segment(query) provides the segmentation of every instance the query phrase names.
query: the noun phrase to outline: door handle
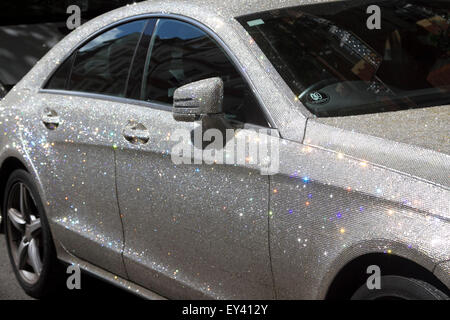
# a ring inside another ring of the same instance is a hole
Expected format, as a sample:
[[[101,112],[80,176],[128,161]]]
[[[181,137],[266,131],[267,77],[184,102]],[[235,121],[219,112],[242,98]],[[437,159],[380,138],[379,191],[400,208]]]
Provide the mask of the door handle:
[[[60,124],[61,123],[61,119],[60,118],[55,110],[49,108],[45,108],[44,111],[42,118],[42,121],[47,129],[51,130],[55,130]]]
[[[129,142],[133,144],[145,144],[149,141],[150,137],[149,131],[148,130],[143,124],[135,122],[136,121],[129,121],[128,123],[123,130],[123,135],[125,139]]]

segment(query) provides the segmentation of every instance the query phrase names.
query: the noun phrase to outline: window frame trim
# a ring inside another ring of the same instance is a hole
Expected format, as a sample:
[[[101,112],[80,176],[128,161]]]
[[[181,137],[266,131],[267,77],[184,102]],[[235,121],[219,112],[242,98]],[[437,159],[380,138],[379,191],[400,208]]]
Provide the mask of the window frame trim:
[[[101,34],[117,26],[139,20],[162,19],[171,19],[181,21],[192,25],[200,29],[213,39],[223,49],[230,61],[247,84],[255,98],[262,113],[271,129],[276,129],[275,121],[270,113],[249,77],[244,71],[242,66],[235,54],[217,34],[211,29],[202,23],[190,17],[177,14],[167,13],[146,13],[125,18],[107,25],[99,29],[75,46],[61,59],[63,62],[53,69],[46,77],[40,86],[38,93],[56,94],[83,97],[92,98],[128,104],[133,104],[137,105],[165,111],[172,111],[172,106],[162,103],[151,102],[121,97],[115,97],[110,95],[67,90],[67,86],[65,89],[49,89],[45,88],[52,77],[63,63],[73,54],[77,52],[80,48]],[[141,37],[145,29],[146,28],[142,28]],[[126,88],[128,84],[129,79],[127,79]],[[132,69],[133,63],[130,66]],[[72,72],[72,66],[70,72]]]
[[[129,84],[130,79],[133,68],[135,61],[136,56],[140,46],[142,39],[147,28],[151,20],[152,19],[146,19],[146,21],[140,35],[134,50],[129,69],[128,70],[127,78],[125,84],[124,93],[124,97],[126,97],[128,92]],[[153,35],[154,30],[153,28],[152,33]]]

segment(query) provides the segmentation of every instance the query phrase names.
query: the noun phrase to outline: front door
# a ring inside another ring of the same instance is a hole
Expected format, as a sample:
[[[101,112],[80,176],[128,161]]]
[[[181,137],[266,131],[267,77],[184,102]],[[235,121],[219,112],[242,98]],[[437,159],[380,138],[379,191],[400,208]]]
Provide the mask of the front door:
[[[139,89],[137,95],[148,106],[136,106],[123,121],[122,137],[116,150],[117,182],[120,208],[123,219],[125,240],[124,260],[130,279],[169,298],[232,298],[269,299],[274,297],[268,243],[269,176],[261,175],[258,166],[247,164],[212,165],[200,164],[175,164],[171,157],[178,142],[173,139],[177,129],[192,132],[199,124],[178,122],[173,119],[171,107],[174,90],[187,83],[215,76],[221,77],[225,85],[224,110],[231,123],[244,123],[261,126],[267,125],[252,92],[218,45],[201,30],[184,22],[167,19],[158,19],[148,52],[140,63],[145,67],[143,81],[139,86],[130,82],[130,87]],[[246,134],[248,130],[242,129],[237,134]]]

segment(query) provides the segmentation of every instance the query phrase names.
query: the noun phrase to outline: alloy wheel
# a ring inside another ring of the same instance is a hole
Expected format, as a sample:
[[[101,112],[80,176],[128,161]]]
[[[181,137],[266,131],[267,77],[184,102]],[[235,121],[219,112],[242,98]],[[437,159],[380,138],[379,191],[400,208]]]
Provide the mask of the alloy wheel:
[[[8,244],[10,247],[15,266],[23,280],[27,283],[31,285],[35,284],[39,279],[43,266],[43,244],[41,220],[39,214],[35,201],[28,187],[22,182],[17,182],[11,188],[7,201],[7,217],[6,230],[8,233]]]

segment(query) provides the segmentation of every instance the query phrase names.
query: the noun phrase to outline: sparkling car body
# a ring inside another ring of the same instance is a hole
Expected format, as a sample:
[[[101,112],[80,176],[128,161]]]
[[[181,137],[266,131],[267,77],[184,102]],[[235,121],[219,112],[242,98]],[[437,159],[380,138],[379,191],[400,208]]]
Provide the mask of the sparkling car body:
[[[334,281],[350,262],[370,254],[402,257],[434,274],[446,287],[450,286],[450,192],[450,161],[448,146],[448,106],[381,114],[322,119],[314,117],[298,100],[235,17],[265,10],[324,1],[173,1],[146,1],[118,9],[86,23],[58,43],[10,92],[0,103],[0,164],[5,168],[18,161],[34,176],[49,220],[59,260],[78,264],[84,269],[127,289],[149,298],[324,299]],[[169,17],[193,24],[208,32],[224,49],[237,66],[257,97],[279,141],[279,172],[271,176],[260,175],[256,165],[174,166],[166,152],[175,144],[168,137],[175,128],[192,129],[195,124],[176,122],[170,110],[142,105],[135,101],[95,95],[42,89],[44,83],[69,53],[87,39],[107,28],[140,17]],[[149,128],[151,144],[135,145],[122,138],[122,132],[128,120],[137,120]],[[57,110],[62,124],[51,132],[42,123],[43,110],[48,107]],[[437,134],[444,140],[444,146],[432,147]],[[403,125],[421,134],[406,134]]]

